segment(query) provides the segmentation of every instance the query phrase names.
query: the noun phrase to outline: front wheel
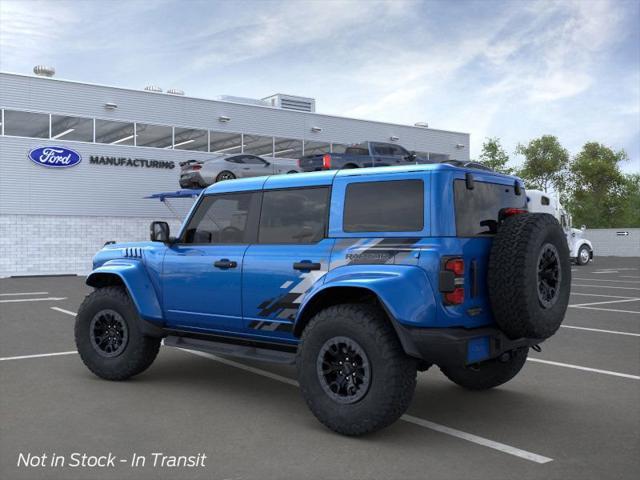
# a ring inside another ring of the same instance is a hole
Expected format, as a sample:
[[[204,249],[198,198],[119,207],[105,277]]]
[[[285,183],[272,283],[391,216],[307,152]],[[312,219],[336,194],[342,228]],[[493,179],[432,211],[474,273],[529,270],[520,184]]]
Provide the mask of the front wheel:
[[[85,298],[78,311],[75,326],[75,339],[78,352],[83,362],[93,373],[102,378],[110,380],[124,380],[142,372],[150,366],[158,354],[161,339],[146,336],[140,331],[139,324],[140,320],[136,308],[124,287],[111,286],[97,289]]]
[[[303,396],[310,409],[319,421],[332,430],[341,434],[356,436],[376,431],[393,423],[406,411],[412,399],[416,384],[417,365],[415,360],[405,354],[392,326],[381,311],[373,306],[364,304],[346,304],[330,307],[316,314],[304,331],[298,348],[297,363],[298,376]]]
[[[576,260],[578,265],[582,266],[587,264],[589,262],[590,258],[590,253],[589,249],[586,245],[582,245],[579,250],[578,253],[577,258]]]
[[[489,389],[504,384],[516,376],[523,367],[526,361],[528,353],[528,348],[524,348],[507,353],[496,359],[489,360],[473,366],[441,367],[442,371],[447,378],[462,387],[471,390],[482,390]]]

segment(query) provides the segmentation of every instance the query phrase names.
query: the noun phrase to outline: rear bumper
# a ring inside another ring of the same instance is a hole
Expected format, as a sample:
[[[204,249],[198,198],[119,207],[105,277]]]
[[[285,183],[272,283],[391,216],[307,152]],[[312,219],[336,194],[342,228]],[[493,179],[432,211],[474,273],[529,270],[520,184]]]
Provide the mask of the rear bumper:
[[[400,327],[399,335],[406,352],[431,364],[457,366],[477,363],[499,357],[502,354],[516,349],[528,347],[542,343],[543,339],[522,338],[518,339],[509,339],[500,329],[493,327],[485,327],[472,329],[456,328],[414,328]]]
[[[201,187],[206,185],[200,173],[198,172],[190,172],[188,173],[181,174],[180,178],[179,183],[182,188],[189,188],[195,186],[199,186]]]

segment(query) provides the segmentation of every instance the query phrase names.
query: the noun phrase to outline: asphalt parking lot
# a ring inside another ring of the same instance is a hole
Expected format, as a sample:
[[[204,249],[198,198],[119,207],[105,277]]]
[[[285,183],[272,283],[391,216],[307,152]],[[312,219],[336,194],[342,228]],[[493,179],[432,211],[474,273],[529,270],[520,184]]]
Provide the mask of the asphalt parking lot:
[[[127,382],[107,382],[92,376],[74,352],[73,332],[74,314],[88,290],[82,277],[0,278],[0,370],[1,374],[0,433],[0,478],[120,479],[133,478],[269,479],[332,478],[420,479],[636,478],[640,467],[640,258],[599,258],[587,267],[574,267],[571,304],[560,332],[542,345],[542,353],[530,352],[530,360],[518,377],[508,384],[488,392],[468,392],[451,383],[435,368],[419,375],[415,398],[406,416],[390,428],[363,438],[346,438],[328,431],[311,415],[296,388],[294,369],[200,355],[163,346],[155,364],[143,374]],[[17,466],[20,453],[68,455],[74,452],[101,455],[110,453],[129,461],[102,468]],[[205,467],[152,467],[153,452],[171,455],[206,455]],[[148,459],[144,467],[130,465],[133,453]]]

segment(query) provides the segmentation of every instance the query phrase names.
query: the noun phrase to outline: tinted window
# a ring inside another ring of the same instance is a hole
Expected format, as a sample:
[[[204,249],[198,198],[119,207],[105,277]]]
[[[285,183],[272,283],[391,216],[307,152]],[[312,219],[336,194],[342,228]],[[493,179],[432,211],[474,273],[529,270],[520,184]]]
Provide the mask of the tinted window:
[[[492,235],[496,233],[499,217],[499,211],[503,208],[513,207],[518,208],[526,208],[526,195],[516,196],[512,186],[480,182],[475,181],[473,190],[468,190],[464,180],[455,180],[454,187],[457,235],[462,236]]]
[[[204,244],[228,244],[249,243],[253,241],[251,232],[252,216],[257,213],[258,193],[233,193],[205,197],[190,220],[184,235],[183,243]]]
[[[243,157],[243,163],[257,165],[265,165],[266,162],[262,158],[255,156],[248,155]]]
[[[387,232],[391,231],[404,232],[414,232],[421,231],[424,227],[424,183],[420,180],[402,180],[396,181],[353,183],[347,186],[345,198],[343,228],[344,232]]]
[[[314,243],[319,241],[324,237],[327,218],[328,198],[329,188],[312,188],[308,189],[290,189],[264,192],[259,231],[259,243],[276,243],[295,244]]]
[[[88,142],[93,142],[93,119],[58,115],[52,115],[51,126],[51,138],[54,139],[70,140]]]
[[[369,153],[368,149],[361,147],[347,147],[345,151],[346,155],[360,155],[367,156],[370,154]]]
[[[205,130],[182,128],[175,127],[174,149],[189,150],[204,151],[208,151],[208,132]]]
[[[148,124],[136,123],[136,146],[143,146],[161,148],[171,148],[173,144],[173,131],[172,127]]]
[[[224,132],[220,132],[210,131],[210,153],[233,154],[241,153],[243,145],[242,140],[242,135],[240,134]]]
[[[245,157],[243,156],[233,156],[235,157],[231,157],[224,159],[228,162],[235,163],[245,163],[244,160]]]
[[[125,122],[95,119],[95,142],[100,143],[126,145],[134,145],[134,124]]]
[[[5,121],[4,132],[5,135],[41,138],[49,138],[49,115],[37,113],[17,111],[5,110],[4,113],[4,123]]]

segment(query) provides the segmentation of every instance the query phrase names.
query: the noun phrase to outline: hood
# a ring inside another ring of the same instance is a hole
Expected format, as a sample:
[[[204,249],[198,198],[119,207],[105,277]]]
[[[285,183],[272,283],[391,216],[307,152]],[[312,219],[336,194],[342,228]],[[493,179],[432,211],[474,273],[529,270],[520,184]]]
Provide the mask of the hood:
[[[97,252],[93,259],[93,267],[94,269],[102,265],[108,261],[118,259],[142,260],[145,251],[154,251],[165,246],[161,242],[142,241],[139,242],[129,242],[113,243],[105,245],[101,250]]]

